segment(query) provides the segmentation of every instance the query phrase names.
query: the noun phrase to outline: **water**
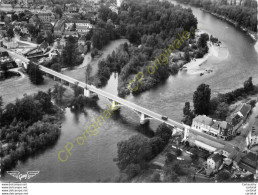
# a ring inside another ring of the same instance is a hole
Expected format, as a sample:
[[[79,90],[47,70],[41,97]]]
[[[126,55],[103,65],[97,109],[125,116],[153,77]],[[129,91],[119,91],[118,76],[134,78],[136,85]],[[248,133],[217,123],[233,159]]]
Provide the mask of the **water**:
[[[112,116],[99,130],[99,134],[89,138],[87,142],[82,146],[75,145],[72,151],[72,155],[67,162],[60,162],[57,156],[59,151],[64,149],[67,142],[75,142],[75,137],[83,131],[84,127],[88,127],[93,119],[98,117],[106,108],[109,102],[102,97],[98,103],[99,108],[87,109],[87,115],[71,113],[69,109],[66,110],[65,118],[62,124],[62,133],[56,145],[43,153],[31,158],[26,161],[21,163],[14,169],[24,173],[28,171],[40,171],[40,174],[32,178],[30,182],[94,182],[100,179],[115,178],[118,174],[118,168],[113,160],[117,154],[117,142],[127,139],[133,135],[140,133],[151,136],[158,123],[154,121],[150,121],[150,128],[145,128],[139,126],[139,117],[131,110],[127,108],[122,108],[120,114]],[[212,34],[224,43],[228,50],[229,54],[226,59],[221,59],[222,54],[217,57],[211,57],[201,66],[200,70],[213,69],[214,72],[201,77],[197,74],[190,72],[181,72],[176,76],[171,77],[166,81],[155,88],[149,91],[135,97],[129,97],[128,101],[134,102],[140,105],[179,121],[182,119],[182,110],[185,101],[191,101],[193,93],[199,84],[204,83],[209,84],[212,90],[212,94],[219,92],[225,92],[240,87],[249,76],[253,76],[253,82],[258,84],[258,55],[255,49],[253,40],[243,32],[237,30],[229,24],[216,18],[209,14],[203,12],[197,8],[192,8],[194,14],[197,18],[199,22],[199,28]],[[103,89],[113,94],[117,94],[117,77],[113,74],[107,85]],[[5,175],[2,179],[6,181],[16,181],[11,176]]]

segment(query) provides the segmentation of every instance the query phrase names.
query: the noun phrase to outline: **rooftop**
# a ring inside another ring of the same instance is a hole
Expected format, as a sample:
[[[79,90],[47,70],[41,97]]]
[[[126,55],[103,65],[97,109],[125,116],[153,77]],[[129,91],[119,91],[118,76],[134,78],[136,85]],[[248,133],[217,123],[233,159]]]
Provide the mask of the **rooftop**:
[[[242,104],[238,107],[237,112],[240,112],[245,118],[251,110],[252,109],[251,105],[247,104],[243,103],[245,104]]]
[[[255,122],[252,126],[251,129],[252,127],[251,132],[252,130],[252,136],[258,136],[258,117],[257,119],[256,117]]]
[[[214,154],[212,154],[209,158],[209,159],[213,159],[214,162],[218,162],[223,160],[223,158],[220,154],[216,153]]]
[[[210,126],[214,123],[213,122],[212,118],[208,117],[205,115],[199,115],[193,119],[194,121],[205,124],[206,125]]]

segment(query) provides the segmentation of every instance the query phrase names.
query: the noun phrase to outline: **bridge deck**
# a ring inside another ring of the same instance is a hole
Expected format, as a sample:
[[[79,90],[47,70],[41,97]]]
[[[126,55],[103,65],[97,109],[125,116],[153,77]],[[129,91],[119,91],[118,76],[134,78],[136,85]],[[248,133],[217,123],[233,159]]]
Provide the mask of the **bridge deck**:
[[[121,98],[97,88],[95,86],[89,85],[88,85],[73,78],[69,77],[65,75],[52,70],[43,66],[39,65],[40,69],[44,72],[52,75],[58,78],[68,82],[72,84],[74,84],[78,83],[78,86],[85,89],[86,88],[95,93],[104,97],[112,100],[129,108],[144,114],[148,116],[161,122],[163,122],[171,126],[176,127],[177,127],[183,130],[187,126],[183,124],[175,121],[171,119],[166,120],[166,121],[162,119],[163,115],[159,114],[147,109],[133,103]],[[4,49],[4,50],[8,51],[10,55],[23,61],[27,63],[31,61],[25,57],[8,50]]]

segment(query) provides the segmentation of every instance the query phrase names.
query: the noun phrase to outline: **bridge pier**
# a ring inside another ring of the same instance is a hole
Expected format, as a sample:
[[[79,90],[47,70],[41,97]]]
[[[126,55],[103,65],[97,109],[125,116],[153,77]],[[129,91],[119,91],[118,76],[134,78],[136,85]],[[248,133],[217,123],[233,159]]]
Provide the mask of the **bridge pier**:
[[[184,136],[183,140],[186,141],[188,139],[189,131],[190,127],[185,125],[184,126]]]
[[[140,121],[141,126],[142,125],[146,124],[149,120],[150,119],[146,118],[146,115],[142,113],[141,112]]]
[[[84,91],[84,96],[85,96],[89,98],[91,97],[91,91],[90,90],[85,88]]]
[[[112,101],[111,108],[113,111],[118,110],[120,110],[120,104],[115,101]]]

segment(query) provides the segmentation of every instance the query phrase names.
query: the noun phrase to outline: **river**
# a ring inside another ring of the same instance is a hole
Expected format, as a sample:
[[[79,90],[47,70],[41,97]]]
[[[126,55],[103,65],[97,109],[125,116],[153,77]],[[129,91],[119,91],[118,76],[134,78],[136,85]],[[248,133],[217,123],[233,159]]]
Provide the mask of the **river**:
[[[28,171],[41,171],[38,175],[30,179],[28,182],[93,182],[110,178],[115,178],[119,172],[117,166],[113,160],[117,154],[117,142],[127,139],[133,135],[141,133],[151,137],[152,131],[157,127],[158,123],[151,120],[149,127],[141,127],[139,124],[139,118],[134,112],[126,108],[122,108],[120,114],[112,116],[99,130],[99,134],[88,139],[83,146],[75,146],[67,162],[60,162],[57,156],[59,151],[64,149],[64,147],[69,141],[74,142],[76,136],[80,134],[85,126],[90,126],[92,118],[97,118],[102,112],[101,110],[106,108],[107,100],[100,98],[98,109],[87,109],[87,115],[81,114],[74,114],[67,108],[62,125],[62,132],[58,141],[55,146],[38,155],[18,164],[14,170],[24,173]],[[255,49],[255,43],[249,36],[233,27],[232,25],[198,9],[193,7],[192,9],[199,22],[199,29],[210,33],[224,43],[227,48],[228,54],[226,59],[222,54],[217,56],[211,56],[199,69],[214,69],[212,73],[202,76],[189,72],[181,72],[176,76],[171,76],[168,80],[149,91],[141,94],[135,97],[130,96],[128,100],[167,116],[175,120],[180,121],[182,117],[182,109],[185,101],[191,101],[193,93],[199,84],[204,83],[209,84],[213,94],[220,92],[225,92],[240,87],[249,76],[253,76],[253,82],[258,84],[258,55]],[[117,75],[113,74],[107,85],[102,89],[117,95]],[[16,181],[11,176],[5,175],[2,179],[6,181]],[[185,8],[190,6],[183,5]]]

